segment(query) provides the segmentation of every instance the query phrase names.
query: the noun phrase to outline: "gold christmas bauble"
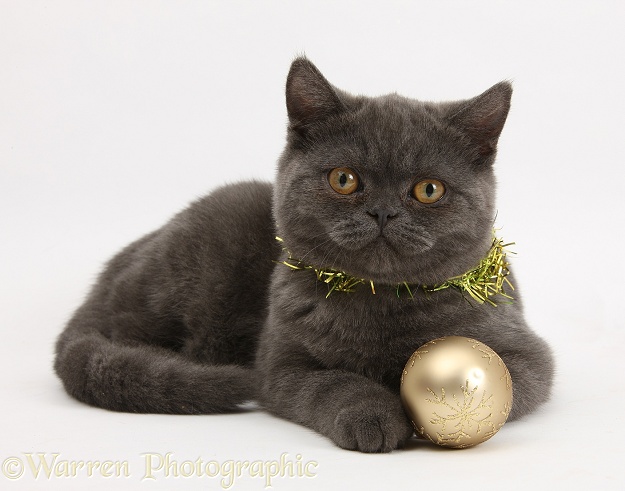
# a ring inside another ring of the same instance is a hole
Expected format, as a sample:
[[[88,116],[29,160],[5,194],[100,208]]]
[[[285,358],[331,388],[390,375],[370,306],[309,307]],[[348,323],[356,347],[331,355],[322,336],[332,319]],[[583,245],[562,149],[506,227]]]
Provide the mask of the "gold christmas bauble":
[[[476,445],[490,439],[506,422],[512,406],[512,381],[508,370],[503,361],[491,348],[476,340],[459,336],[449,336],[428,342],[415,351],[408,361],[402,374],[400,393],[404,407],[412,422],[417,434],[441,446],[456,448],[464,448]]]

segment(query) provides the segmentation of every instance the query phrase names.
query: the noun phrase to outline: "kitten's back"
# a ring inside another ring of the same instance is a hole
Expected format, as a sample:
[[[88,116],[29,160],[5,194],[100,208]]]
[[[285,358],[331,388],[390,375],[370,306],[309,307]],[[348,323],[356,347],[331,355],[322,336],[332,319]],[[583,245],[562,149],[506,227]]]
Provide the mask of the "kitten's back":
[[[253,374],[249,367],[253,361],[259,332],[266,315],[269,277],[279,250],[274,238],[275,234],[271,210],[272,187],[269,183],[249,182],[222,187],[194,203],[160,229],[129,245],[110,261],[85,302],[75,313],[57,342],[55,368],[69,394],[84,402],[113,410],[138,412],[189,413],[209,413],[234,409],[236,405],[254,397]]]

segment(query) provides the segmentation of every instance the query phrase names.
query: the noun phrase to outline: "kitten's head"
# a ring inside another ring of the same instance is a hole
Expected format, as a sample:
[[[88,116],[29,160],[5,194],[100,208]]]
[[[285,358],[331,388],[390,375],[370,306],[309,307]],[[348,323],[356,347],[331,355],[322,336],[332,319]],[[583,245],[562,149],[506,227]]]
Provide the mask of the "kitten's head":
[[[318,267],[336,269],[383,284],[411,283],[432,285],[464,272],[476,265],[487,252],[491,242],[494,216],[495,184],[492,166],[495,157],[497,141],[507,116],[512,88],[504,81],[471,100],[440,103],[422,102],[394,94],[373,98],[351,95],[332,86],[311,62],[299,57],[293,63],[287,79],[286,98],[289,121],[287,146],[280,160],[275,188],[274,211],[279,233],[294,257]]]

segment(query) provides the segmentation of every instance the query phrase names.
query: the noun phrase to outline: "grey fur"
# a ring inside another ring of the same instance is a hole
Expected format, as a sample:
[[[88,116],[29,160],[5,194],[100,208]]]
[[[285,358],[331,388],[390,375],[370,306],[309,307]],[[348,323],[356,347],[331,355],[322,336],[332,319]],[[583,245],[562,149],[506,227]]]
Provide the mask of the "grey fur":
[[[287,81],[287,106],[290,122],[286,147],[280,159],[275,187],[267,183],[249,182],[226,186],[193,204],[160,229],[127,247],[111,260],[83,306],[79,308],[58,340],[55,368],[69,394],[90,404],[117,411],[176,413],[208,413],[235,410],[243,402],[255,399],[270,412],[319,431],[343,448],[382,453],[402,446],[413,433],[398,396],[401,369],[413,351],[427,341],[445,335],[466,335],[480,340],[493,348],[506,362],[515,385],[511,419],[518,419],[549,398],[554,367],[549,347],[525,324],[518,289],[513,303],[494,307],[473,304],[453,290],[397,297],[394,285],[402,283],[435,285],[476,265],[491,245],[496,185],[492,169],[497,141],[507,115],[512,88],[504,81],[472,100],[443,103],[421,102],[394,94],[376,98],[356,97],[333,87],[306,58],[294,60]],[[279,233],[293,256],[320,267],[338,269],[376,282],[376,296],[366,286],[351,293],[334,292],[326,299],[327,289],[310,271],[293,271],[274,262],[285,255],[273,237]],[[336,166],[353,168],[361,178],[361,188],[351,195],[339,195],[328,186],[327,173]],[[447,195],[434,205],[422,205],[411,196],[411,188],[422,178],[435,178],[445,183]]]

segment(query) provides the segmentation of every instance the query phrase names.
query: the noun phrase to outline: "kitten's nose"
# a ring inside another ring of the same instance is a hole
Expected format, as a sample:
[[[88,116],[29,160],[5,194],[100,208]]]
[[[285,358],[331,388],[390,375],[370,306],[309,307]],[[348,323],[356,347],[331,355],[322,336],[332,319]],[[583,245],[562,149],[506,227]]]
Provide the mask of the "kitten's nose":
[[[377,208],[369,211],[368,212],[372,217],[377,218],[380,229],[380,235],[382,235],[384,226],[387,224],[389,218],[392,218],[396,216],[396,213],[390,210],[381,208]]]

